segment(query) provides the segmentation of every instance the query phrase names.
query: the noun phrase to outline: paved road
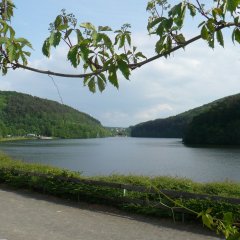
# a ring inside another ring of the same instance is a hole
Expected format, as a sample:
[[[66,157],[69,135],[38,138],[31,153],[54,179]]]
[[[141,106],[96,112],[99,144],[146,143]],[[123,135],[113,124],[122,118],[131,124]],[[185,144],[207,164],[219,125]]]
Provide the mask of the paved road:
[[[127,214],[112,208],[95,205],[89,205],[85,203],[80,203],[76,204],[61,200],[51,197],[25,191],[20,191],[6,190],[3,186],[0,189],[0,239],[15,240],[131,240],[211,240],[220,239],[209,235],[209,232],[205,231],[201,228],[194,225],[189,225],[175,224],[171,221],[165,220],[160,220],[148,218]]]

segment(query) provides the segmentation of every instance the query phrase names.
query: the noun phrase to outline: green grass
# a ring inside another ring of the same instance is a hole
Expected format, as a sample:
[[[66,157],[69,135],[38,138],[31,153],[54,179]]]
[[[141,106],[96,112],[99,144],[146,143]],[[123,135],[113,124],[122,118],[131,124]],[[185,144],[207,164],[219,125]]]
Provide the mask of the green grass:
[[[5,142],[14,141],[29,140],[36,139],[34,138],[27,137],[21,136],[17,137],[0,137],[0,142]]]
[[[146,176],[126,175],[121,175],[113,174],[115,175],[93,177],[93,179],[111,182],[137,185],[149,187],[153,186],[160,189],[173,190],[186,192],[215,195],[226,197],[233,197],[240,198],[240,183],[235,182],[231,181],[217,182],[201,183],[192,181],[192,180],[187,178],[173,177],[166,176],[150,177]]]
[[[159,216],[170,216],[173,212],[158,209],[150,204],[146,206],[142,206],[138,204],[122,203],[116,201],[123,196],[123,190],[119,189],[115,189],[107,187],[93,186],[60,180],[59,177],[71,177],[83,179],[102,180],[102,181],[119,183],[137,185],[148,187],[155,187],[159,189],[173,190],[197,193],[211,194],[228,197],[235,197],[240,198],[240,183],[230,182],[231,181],[210,183],[197,183],[185,178],[161,177],[154,177],[127,175],[116,175],[92,177],[83,177],[80,173],[54,167],[38,164],[31,164],[13,160],[4,154],[0,154],[0,182],[16,188],[24,188],[76,201],[83,200],[89,202],[111,204],[121,208],[143,214],[149,214]],[[200,212],[211,208],[213,215],[221,218],[225,212],[233,212],[235,219],[240,220],[240,206],[217,201],[189,199],[191,200],[178,199],[174,199],[180,202],[185,206],[195,211]],[[136,200],[150,200],[156,202],[162,202],[172,207],[175,206],[164,198],[160,198],[159,194],[141,193],[127,191],[127,197]],[[27,173],[48,174],[48,178],[41,176],[32,176]],[[102,197],[109,197],[109,203]]]

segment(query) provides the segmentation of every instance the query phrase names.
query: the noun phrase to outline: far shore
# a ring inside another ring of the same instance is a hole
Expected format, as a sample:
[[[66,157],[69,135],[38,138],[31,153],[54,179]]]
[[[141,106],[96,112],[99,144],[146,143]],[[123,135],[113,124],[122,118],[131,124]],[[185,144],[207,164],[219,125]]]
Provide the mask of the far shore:
[[[21,136],[18,136],[14,137],[8,137],[0,138],[0,142],[6,142],[15,141],[30,140],[36,140],[41,139],[39,140],[44,139],[44,140],[57,139],[54,137],[44,137],[46,136],[35,137]]]

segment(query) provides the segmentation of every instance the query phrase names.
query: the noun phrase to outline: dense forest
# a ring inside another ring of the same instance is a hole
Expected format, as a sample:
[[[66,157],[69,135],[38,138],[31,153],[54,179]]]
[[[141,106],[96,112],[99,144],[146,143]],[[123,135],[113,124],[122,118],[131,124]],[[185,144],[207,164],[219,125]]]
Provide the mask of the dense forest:
[[[217,101],[216,101],[191,110],[185,112],[174,116],[163,119],[158,119],[141,123],[130,127],[131,129],[131,136],[134,137],[145,137],[166,138],[182,138],[187,127],[194,117],[209,110],[213,105],[217,104],[218,101],[222,101],[222,99]]]
[[[183,138],[184,143],[189,144],[216,144],[227,145],[240,144],[240,94],[235,95],[223,98],[210,103],[175,116],[164,119],[158,119],[139,124],[135,126],[131,127],[131,136],[136,137],[151,137],[174,138]]]
[[[0,91],[0,136],[4,137],[8,135],[15,136],[23,136],[29,134],[33,134],[45,136],[51,136],[63,138],[82,138],[103,137],[109,135],[109,131],[104,128],[99,121],[88,115],[65,105],[52,101],[20,93],[7,91]]]
[[[184,143],[189,144],[196,144],[219,145],[240,145],[240,94],[237,95],[231,96],[224,99],[224,101],[216,103],[212,108],[205,112],[193,118],[186,130],[183,139]]]

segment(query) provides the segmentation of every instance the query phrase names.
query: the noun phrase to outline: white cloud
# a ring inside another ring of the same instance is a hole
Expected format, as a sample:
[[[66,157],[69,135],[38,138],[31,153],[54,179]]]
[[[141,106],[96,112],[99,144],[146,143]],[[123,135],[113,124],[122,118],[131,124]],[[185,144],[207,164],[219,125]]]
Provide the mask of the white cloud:
[[[134,117],[138,122],[145,121],[149,120],[150,119],[160,118],[171,114],[173,109],[169,104],[159,104],[154,106],[153,106],[147,109],[145,109],[141,111],[136,113]]]
[[[174,56],[167,59],[162,58],[146,65],[139,69],[133,71],[130,82],[122,79],[120,81],[120,88],[118,91],[109,85],[105,92],[101,94],[93,94],[83,87],[82,79],[72,79],[53,77],[58,86],[64,103],[82,111],[86,112],[100,120],[103,125],[114,126],[128,126],[144,121],[165,117],[176,114],[201,105],[225,96],[240,92],[240,79],[238,70],[240,61],[239,48],[234,46],[230,43],[226,42],[226,49],[217,48],[213,51],[207,47],[206,43],[195,43],[191,46],[187,47],[185,51],[181,50],[175,53]],[[59,97],[51,79],[48,76],[21,70],[11,71],[9,75],[1,78],[0,87],[3,90],[13,90],[32,94],[40,97],[47,98],[59,101]],[[65,48],[62,47],[53,52],[53,57],[49,59],[44,58],[34,59],[30,62],[32,66],[62,72],[68,72],[79,73],[79,71],[72,68],[65,58]],[[148,54],[152,53],[154,48],[154,41],[141,32],[133,36],[141,49]]]
[[[112,112],[107,112],[103,113],[101,117],[106,124],[106,125],[111,126],[120,126],[122,125],[118,125],[122,122],[126,122],[126,120],[129,116],[128,114],[123,112],[117,111],[110,111]]]

